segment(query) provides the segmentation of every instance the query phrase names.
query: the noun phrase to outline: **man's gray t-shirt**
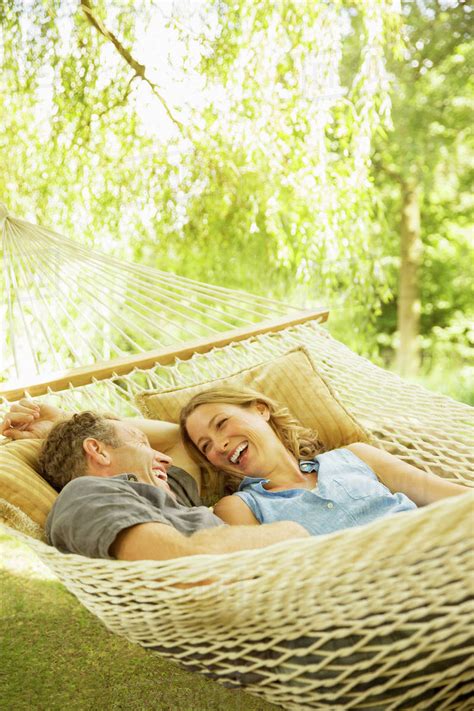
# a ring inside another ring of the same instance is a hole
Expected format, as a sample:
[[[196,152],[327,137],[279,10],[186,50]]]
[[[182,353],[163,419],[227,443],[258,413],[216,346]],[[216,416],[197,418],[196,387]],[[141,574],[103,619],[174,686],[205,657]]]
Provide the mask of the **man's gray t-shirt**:
[[[68,483],[60,493],[46,521],[46,534],[48,541],[60,551],[66,553],[74,553],[94,558],[112,558],[109,549],[119,533],[125,529],[138,524],[154,522],[170,525],[186,536],[203,529],[224,525],[223,521],[204,506],[194,505],[200,503],[196,483],[185,471],[172,467],[168,473],[168,481],[177,498],[161,488],[139,482],[134,475],[124,474],[112,477],[82,476]]]

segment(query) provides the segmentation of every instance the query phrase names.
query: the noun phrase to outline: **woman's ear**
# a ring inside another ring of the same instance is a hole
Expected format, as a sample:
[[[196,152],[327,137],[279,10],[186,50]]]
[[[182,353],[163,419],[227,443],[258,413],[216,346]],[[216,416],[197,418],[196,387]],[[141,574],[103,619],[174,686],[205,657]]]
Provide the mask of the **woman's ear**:
[[[267,404],[262,401],[256,401],[255,406],[257,410],[264,418],[267,423],[270,419],[270,410]]]

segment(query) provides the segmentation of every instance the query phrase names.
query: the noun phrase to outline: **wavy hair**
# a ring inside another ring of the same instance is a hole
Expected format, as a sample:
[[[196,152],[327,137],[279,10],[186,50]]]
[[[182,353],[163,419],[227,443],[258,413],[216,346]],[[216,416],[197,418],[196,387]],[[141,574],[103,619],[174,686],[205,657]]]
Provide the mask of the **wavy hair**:
[[[191,440],[186,425],[189,416],[201,405],[217,403],[235,405],[245,409],[258,402],[265,403],[270,413],[269,424],[286,449],[297,459],[310,459],[323,451],[323,446],[316,431],[303,427],[284,405],[250,388],[242,388],[238,390],[231,387],[222,386],[209,389],[201,392],[194,396],[182,409],[180,415],[180,428],[183,443],[191,458],[203,468],[205,472],[203,483],[206,494],[217,490],[219,496],[235,490],[240,480],[234,473],[222,470],[226,475],[224,483],[216,470]]]
[[[51,430],[42,447],[39,457],[39,468],[43,476],[58,492],[70,481],[76,478],[87,474],[87,461],[82,442],[87,438],[91,437],[101,441],[115,448],[121,445],[120,439],[113,425],[109,420],[119,420],[113,415],[101,415],[88,411],[74,414],[71,418],[60,421]]]

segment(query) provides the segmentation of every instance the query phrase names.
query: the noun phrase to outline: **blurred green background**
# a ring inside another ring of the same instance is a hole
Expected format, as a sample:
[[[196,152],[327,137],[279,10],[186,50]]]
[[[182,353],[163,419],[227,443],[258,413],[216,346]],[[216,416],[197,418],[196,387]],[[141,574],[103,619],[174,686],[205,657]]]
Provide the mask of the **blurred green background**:
[[[472,204],[472,36],[469,32],[473,6],[466,2],[343,0],[328,3],[311,0],[218,0],[169,2],[84,0],[7,0],[1,5],[0,146],[0,196],[11,212],[107,253],[200,280],[269,296],[305,307],[323,304],[331,308],[329,330],[356,351],[393,370],[461,400],[474,403],[473,365]]]

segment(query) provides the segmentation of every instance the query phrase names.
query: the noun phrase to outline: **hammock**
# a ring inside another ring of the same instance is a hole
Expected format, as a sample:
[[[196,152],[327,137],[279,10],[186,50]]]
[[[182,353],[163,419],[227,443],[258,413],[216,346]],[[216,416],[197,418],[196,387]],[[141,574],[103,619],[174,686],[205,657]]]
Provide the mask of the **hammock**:
[[[94,560],[61,553],[30,535],[9,529],[9,533],[29,543],[75,596],[112,631],[229,686],[244,685],[247,691],[289,709],[398,709],[402,708],[469,709],[472,703],[472,523],[473,493],[361,527],[318,538],[275,545],[267,549],[219,556],[198,556],[166,562]],[[63,408],[112,410],[123,416],[140,414],[135,401],[147,391],[189,386],[229,375],[304,345],[331,389],[369,435],[373,443],[426,470],[473,485],[472,409],[381,370],[334,340],[320,324],[328,315],[321,307],[303,315],[291,306],[227,289],[215,287],[93,253],[51,231],[12,217],[3,208],[0,215],[3,238],[8,337],[4,370],[11,375],[1,392],[3,409],[25,395],[56,401]],[[18,511],[19,528],[39,536],[38,527]]]

